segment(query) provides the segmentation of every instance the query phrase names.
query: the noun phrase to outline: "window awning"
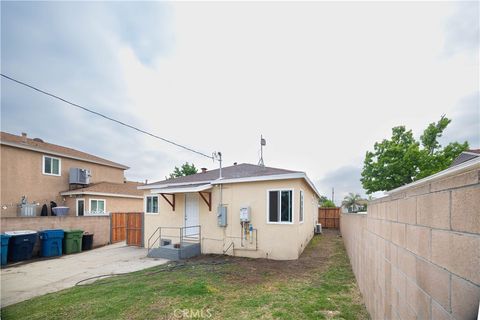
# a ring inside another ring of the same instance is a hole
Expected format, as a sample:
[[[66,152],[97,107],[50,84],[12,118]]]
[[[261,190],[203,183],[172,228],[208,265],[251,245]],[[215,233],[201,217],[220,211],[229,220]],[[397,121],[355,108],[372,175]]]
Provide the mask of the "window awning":
[[[151,191],[152,194],[168,194],[189,193],[193,193],[200,192],[208,190],[212,188],[212,185],[209,183],[205,183],[201,184],[191,184],[187,185],[171,186],[163,188],[153,189]]]

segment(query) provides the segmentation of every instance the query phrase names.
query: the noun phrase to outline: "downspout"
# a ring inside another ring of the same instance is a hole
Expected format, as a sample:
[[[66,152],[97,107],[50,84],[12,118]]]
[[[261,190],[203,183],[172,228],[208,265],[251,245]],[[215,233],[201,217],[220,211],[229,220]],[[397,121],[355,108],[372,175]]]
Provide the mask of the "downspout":
[[[215,153],[217,154],[220,168],[219,169],[219,180],[223,179],[222,178],[222,153],[220,152]],[[223,195],[222,184],[220,184],[220,198],[219,205],[222,206],[223,204]]]
[[[219,165],[219,180],[222,180],[222,154],[221,152],[217,152],[216,155],[218,157]],[[220,183],[220,190],[219,209],[217,210],[223,210],[221,209],[223,206],[223,185],[224,184]],[[226,229],[228,225],[228,221],[226,226],[223,229],[223,240],[225,246],[225,240],[227,239],[226,230]],[[233,255],[235,255],[234,252],[233,250]],[[227,248],[230,248],[231,244],[230,246]]]

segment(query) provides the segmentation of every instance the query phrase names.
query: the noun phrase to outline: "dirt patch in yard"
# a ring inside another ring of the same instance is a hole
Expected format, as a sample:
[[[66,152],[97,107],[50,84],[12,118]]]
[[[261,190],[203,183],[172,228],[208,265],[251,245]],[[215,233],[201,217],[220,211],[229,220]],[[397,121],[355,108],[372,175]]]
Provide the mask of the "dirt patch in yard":
[[[228,270],[222,270],[222,273],[226,274],[227,278],[233,281],[241,281],[246,284],[266,282],[273,278],[278,280],[293,279],[310,278],[313,272],[322,272],[328,265],[331,260],[330,257],[335,251],[336,239],[341,236],[338,230],[323,230],[323,235],[315,235],[298,260],[283,261],[264,259],[254,259],[248,258],[217,255],[203,255],[199,257],[187,260],[186,264],[217,262],[231,263],[235,267]]]

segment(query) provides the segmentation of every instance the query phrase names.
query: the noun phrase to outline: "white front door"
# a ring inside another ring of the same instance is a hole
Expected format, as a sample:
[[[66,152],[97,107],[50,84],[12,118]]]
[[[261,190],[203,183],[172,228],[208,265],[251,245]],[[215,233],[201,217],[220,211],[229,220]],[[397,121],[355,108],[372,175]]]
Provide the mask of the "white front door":
[[[194,193],[186,193],[185,196],[185,227],[191,227],[185,229],[184,236],[198,236],[199,228],[192,228],[191,226],[199,226],[199,199],[198,194]]]

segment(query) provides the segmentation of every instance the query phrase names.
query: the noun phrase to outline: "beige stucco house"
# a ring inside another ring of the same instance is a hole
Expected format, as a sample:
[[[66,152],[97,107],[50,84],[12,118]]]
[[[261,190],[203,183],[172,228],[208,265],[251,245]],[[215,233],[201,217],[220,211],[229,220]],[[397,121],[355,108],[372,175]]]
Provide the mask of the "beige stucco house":
[[[297,259],[314,234],[314,229],[317,222],[318,202],[319,195],[312,183],[304,172],[293,171],[249,164],[240,164],[223,168],[221,179],[219,169],[207,171],[188,176],[157,182],[138,187],[144,192],[144,203],[145,215],[144,228],[145,246],[151,246],[158,238],[160,226],[162,234],[161,239],[168,238],[175,242],[175,228],[169,231],[168,227],[190,227],[183,230],[183,237],[199,237],[202,253],[225,254],[237,256],[283,260]]]
[[[50,201],[54,201],[59,206],[69,207],[69,215],[105,215],[110,212],[143,211],[143,193],[137,189],[139,184],[125,181],[124,173],[129,167],[81,151],[45,142],[39,138],[31,139],[25,134],[18,136],[1,131],[0,142],[1,190],[0,199],[1,205],[0,209],[1,217],[14,217],[19,215],[22,195],[26,197],[28,204],[37,204],[34,209],[34,215],[39,216],[42,206],[46,203],[50,216]],[[70,184],[70,168],[89,170],[88,184]]]

